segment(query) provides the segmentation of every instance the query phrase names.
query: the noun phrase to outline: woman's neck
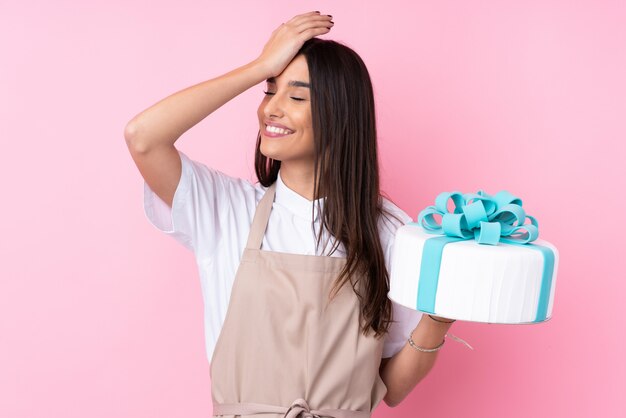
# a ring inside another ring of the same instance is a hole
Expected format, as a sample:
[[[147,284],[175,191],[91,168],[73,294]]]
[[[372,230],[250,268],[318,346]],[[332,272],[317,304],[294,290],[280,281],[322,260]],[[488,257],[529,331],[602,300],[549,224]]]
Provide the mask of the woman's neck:
[[[314,177],[313,168],[303,168],[303,167],[292,163],[290,164],[281,163],[280,176],[284,184],[290,189],[310,201],[314,201]]]

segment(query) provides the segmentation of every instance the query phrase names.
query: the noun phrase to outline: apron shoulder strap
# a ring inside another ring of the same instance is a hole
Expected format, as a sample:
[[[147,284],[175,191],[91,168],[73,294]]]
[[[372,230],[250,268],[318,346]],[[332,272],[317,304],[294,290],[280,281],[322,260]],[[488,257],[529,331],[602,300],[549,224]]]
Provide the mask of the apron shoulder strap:
[[[276,185],[275,181],[266,191],[256,208],[247,242],[246,248],[251,249],[260,249],[268,222],[274,200]]]

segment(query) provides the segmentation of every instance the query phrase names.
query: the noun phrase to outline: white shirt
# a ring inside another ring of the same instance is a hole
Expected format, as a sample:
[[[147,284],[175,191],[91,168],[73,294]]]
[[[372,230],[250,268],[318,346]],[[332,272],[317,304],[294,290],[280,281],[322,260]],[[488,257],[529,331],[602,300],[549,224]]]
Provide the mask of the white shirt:
[[[209,363],[224,321],[236,272],[248,237],[256,207],[267,188],[258,183],[254,184],[247,180],[231,177],[191,159],[179,150],[182,166],[181,177],[174,196],[171,208],[156,195],[144,181],[144,212],[151,224],[164,233],[171,236],[195,254],[203,293],[206,352]],[[311,255],[326,255],[332,244],[316,252],[316,240],[311,221],[313,209],[315,231],[319,230],[317,205],[287,187],[282,180],[279,173],[274,201],[262,245],[262,250]],[[421,313],[404,307],[393,302],[394,322],[385,338],[382,358],[391,357],[403,347],[410,333],[420,320]],[[384,207],[396,215],[402,222],[392,219],[379,221],[379,231],[387,268],[389,272],[395,232],[398,227],[413,220],[407,214],[388,200],[383,198]],[[341,244],[332,256],[345,257],[344,248]],[[323,244],[327,235],[322,235]]]

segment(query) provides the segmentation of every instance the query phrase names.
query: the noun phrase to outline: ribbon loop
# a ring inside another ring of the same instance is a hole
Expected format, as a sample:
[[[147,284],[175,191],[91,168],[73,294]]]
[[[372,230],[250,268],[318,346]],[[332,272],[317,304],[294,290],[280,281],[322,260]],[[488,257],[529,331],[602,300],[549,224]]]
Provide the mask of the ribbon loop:
[[[474,230],[474,239],[480,244],[497,245],[500,240],[501,230],[501,224],[497,222],[482,222],[481,220],[479,228]]]
[[[506,224],[512,224],[517,222],[517,226],[522,225],[525,221],[526,216],[525,212],[522,207],[517,205],[511,204],[506,204],[495,212],[492,219]]]
[[[508,204],[512,204],[522,206],[522,200],[507,191],[503,190],[497,193],[494,197],[495,203],[496,201],[497,206],[501,207]]]
[[[451,236],[456,236],[464,238],[469,238],[465,236],[464,231],[468,229],[467,224],[464,219],[464,215],[460,214],[454,214],[448,213],[443,215],[442,220],[442,228],[445,234]]]
[[[482,201],[478,200],[462,207],[463,215],[464,213],[466,221],[469,229],[473,229],[481,223],[481,221],[487,221],[488,219],[486,210],[484,205]]]
[[[494,202],[493,197],[481,190],[476,193],[468,193],[463,195],[463,196],[467,205],[468,204],[479,202],[481,202],[483,205],[487,214],[490,215],[494,213],[497,207],[496,203]]]
[[[461,207],[463,203],[463,195],[459,192],[445,192],[438,195],[435,201],[435,206],[437,210],[443,213],[448,211],[447,207],[449,198],[450,200],[451,198],[455,206],[454,213],[459,213]]]
[[[420,213],[418,219],[418,223],[425,229],[429,231],[439,231],[441,228],[439,224],[433,219],[432,215],[439,214],[435,206],[429,206]]]

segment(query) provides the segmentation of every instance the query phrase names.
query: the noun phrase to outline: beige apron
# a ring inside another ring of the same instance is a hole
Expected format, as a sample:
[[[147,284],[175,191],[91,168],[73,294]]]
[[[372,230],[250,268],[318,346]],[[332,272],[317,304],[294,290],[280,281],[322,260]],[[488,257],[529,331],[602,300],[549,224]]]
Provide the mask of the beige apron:
[[[269,418],[310,418],[314,417],[367,418],[386,393],[387,389],[379,374],[383,343],[383,338],[375,339],[373,331],[364,337],[359,328],[359,302],[350,283],[346,283],[331,302],[327,302],[331,287],[345,263],[345,258],[291,254],[260,250],[274,199],[276,183],[267,189],[256,210],[248,240],[234,282],[225,320],[212,357],[210,367],[212,386],[213,416],[238,417],[242,415]]]

